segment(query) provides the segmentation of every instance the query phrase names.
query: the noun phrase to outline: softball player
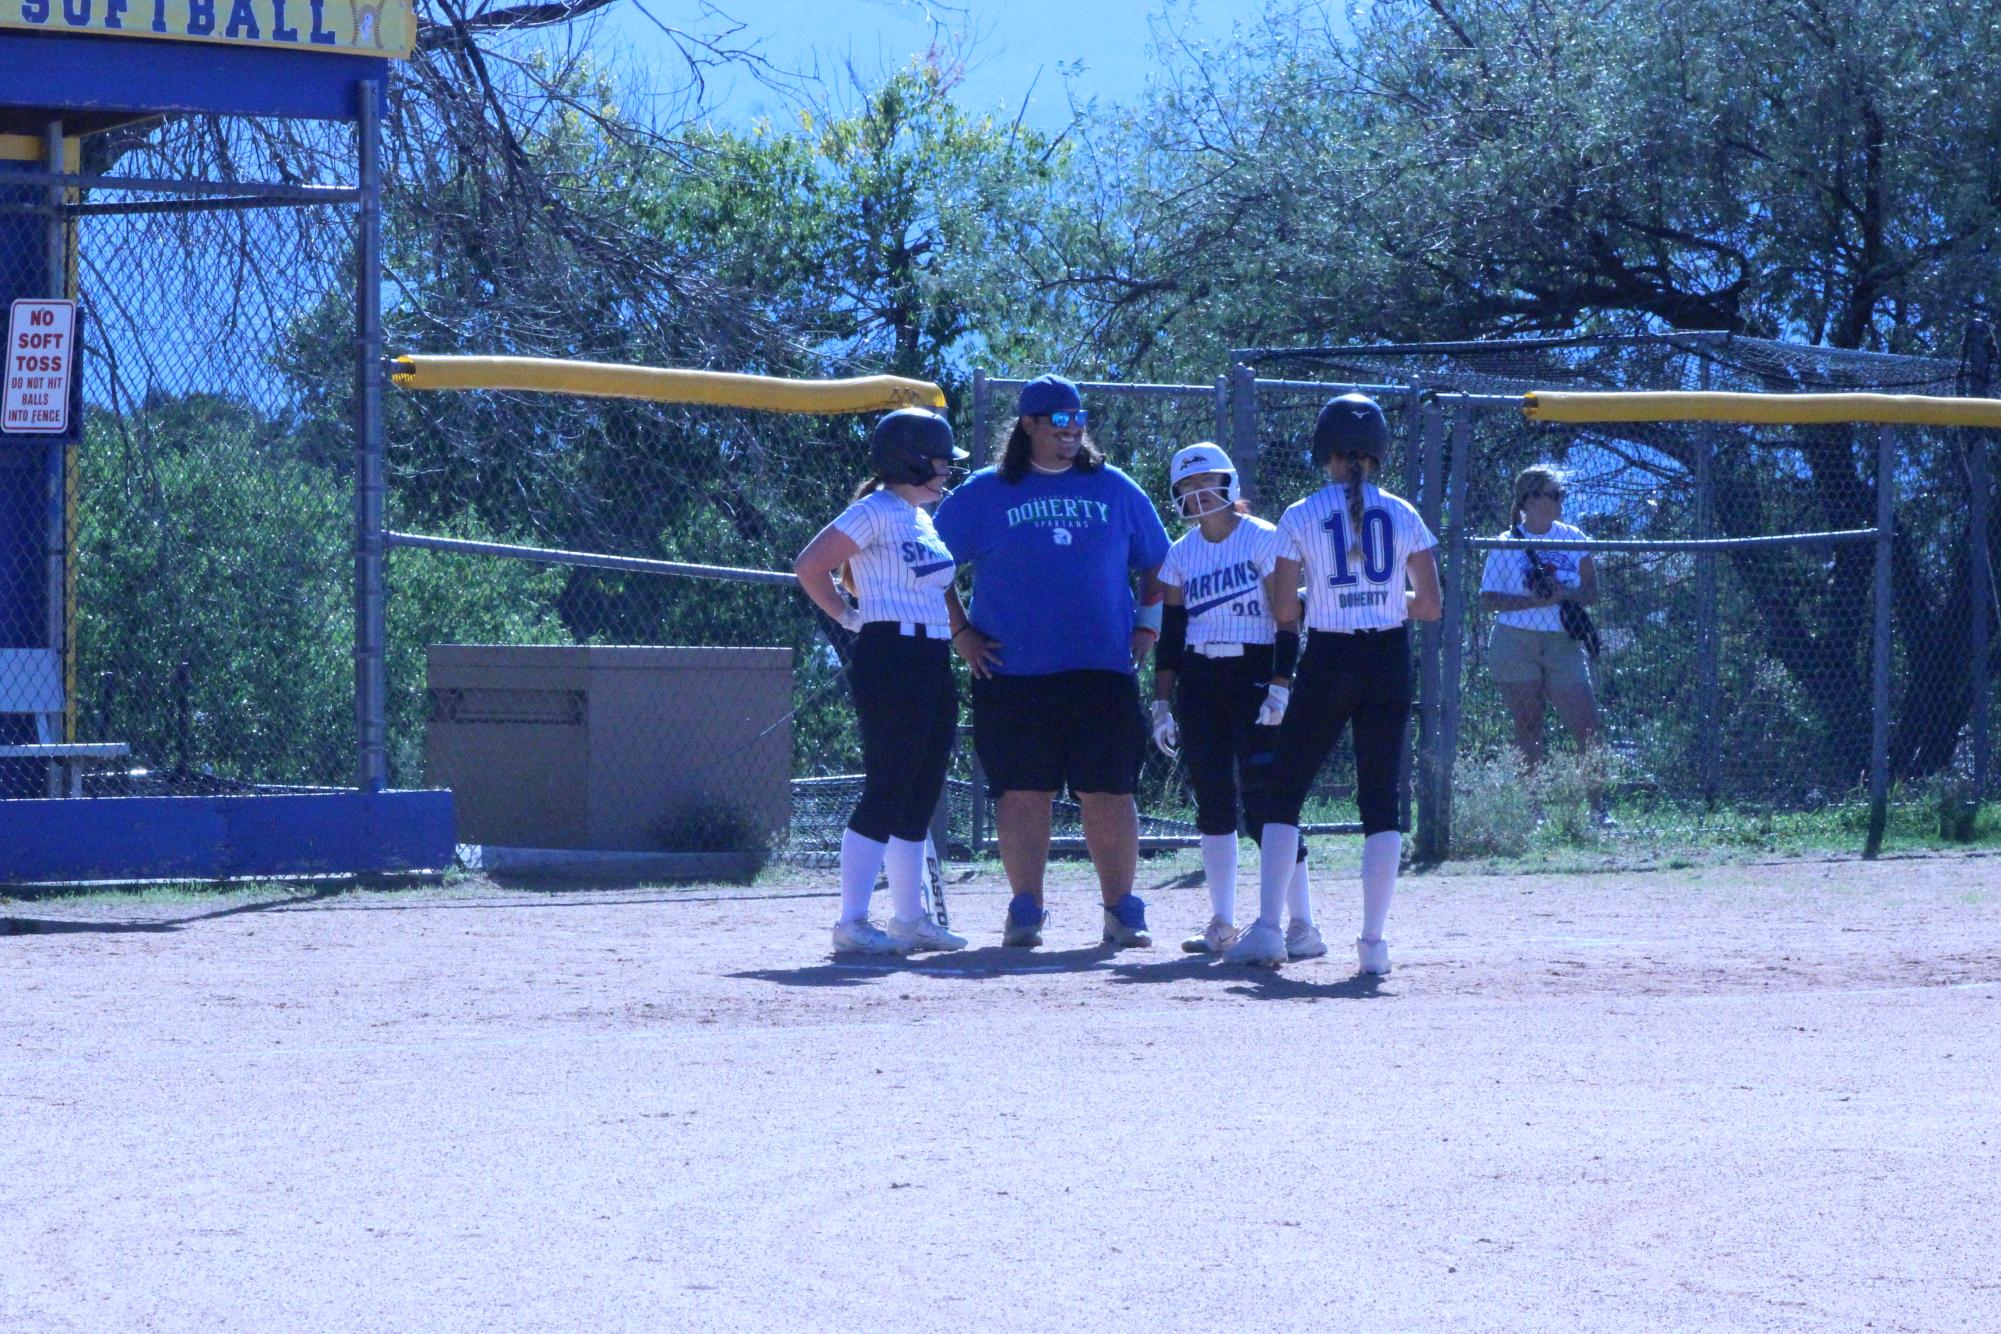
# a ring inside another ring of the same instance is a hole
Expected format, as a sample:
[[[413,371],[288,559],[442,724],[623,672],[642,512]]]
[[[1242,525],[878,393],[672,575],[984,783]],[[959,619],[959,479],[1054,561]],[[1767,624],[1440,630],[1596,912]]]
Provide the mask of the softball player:
[[[1312,444],[1312,460],[1329,474],[1329,484],[1287,509],[1277,526],[1284,547],[1272,579],[1277,588],[1298,588],[1303,571],[1308,638],[1281,726],[1261,845],[1261,898],[1259,919],[1224,954],[1225,960],[1278,967],[1287,958],[1286,943],[1278,928],[1280,907],[1293,872],[1300,814],[1307,792],[1344,727],[1353,719],[1358,801],[1363,829],[1363,924],[1356,948],[1362,973],[1382,975],[1391,968],[1383,933],[1402,853],[1399,826],[1401,762],[1412,695],[1407,619],[1436,620],[1442,607],[1431,533],[1411,505],[1373,484],[1389,448],[1389,429],[1380,407],[1365,395],[1349,394],[1328,401],[1317,418]]]
[[[1234,924],[1240,809],[1256,814],[1258,785],[1269,780],[1276,726],[1284,714],[1298,638],[1295,630],[1280,633],[1271,608],[1298,593],[1267,586],[1281,550],[1275,525],[1250,515],[1240,496],[1239,474],[1225,452],[1210,442],[1180,450],[1169,465],[1174,512],[1192,525],[1171,547],[1157,577],[1166,590],[1163,634],[1156,653],[1153,741],[1165,755],[1183,758],[1196,799],[1198,832],[1213,914],[1206,928],[1182,943],[1190,953],[1221,953],[1240,934]],[[1289,958],[1315,957],[1327,949],[1312,921],[1303,840],[1287,895],[1291,921],[1286,934]]]
[[[835,951],[887,953],[961,949],[968,941],[941,926],[922,906],[926,830],[943,787],[955,735],[959,704],[949,659],[955,563],[924,508],[942,498],[953,461],[964,458],[944,417],[910,407],[890,413],[877,422],[870,439],[876,474],[858,489],[855,500],[801,551],[794,568],[806,593],[821,610],[857,636],[847,670],[861,735],[865,776],[863,792],[844,833],[841,855],[842,909],[831,934]],[[894,914],[886,932],[870,923],[867,910],[878,872],[886,870]],[[835,580],[842,569],[859,605],[850,607]]]

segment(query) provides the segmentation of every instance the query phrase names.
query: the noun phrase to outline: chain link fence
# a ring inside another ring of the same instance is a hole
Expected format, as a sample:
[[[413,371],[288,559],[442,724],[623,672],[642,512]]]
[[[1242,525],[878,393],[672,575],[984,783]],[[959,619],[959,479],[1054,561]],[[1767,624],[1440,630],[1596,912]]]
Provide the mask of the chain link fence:
[[[7,796],[43,795],[58,768],[72,771],[67,790],[98,796],[304,791],[351,784],[354,771],[352,438],[345,416],[353,372],[354,189],[290,185],[289,181],[350,181],[356,153],[351,132],[326,125],[280,164],[255,123],[186,120],[124,145],[115,169],[128,186],[5,191],[0,263],[18,274],[38,266],[51,234],[83,313],[83,440],[62,452],[7,446],[0,460],[0,528],[12,544],[0,557],[5,652],[0,658],[0,728],[95,753],[82,763],[8,762],[0,771]]]
[[[1602,746],[1592,773],[1570,776],[1607,815],[1642,829],[1849,805],[1871,788],[1876,634],[1880,427],[1784,427],[1689,423],[1571,426],[1527,422],[1519,398],[1532,390],[1728,390],[1773,393],[1867,391],[1948,395],[1970,389],[1964,366],[1932,359],[1845,353],[1712,334],[1669,338],[1578,339],[1242,355],[1265,364],[1309,364],[1321,376],[1400,383],[1433,400],[1446,439],[1437,480],[1464,466],[1461,500],[1445,504],[1447,573],[1466,612],[1453,644],[1437,644],[1448,663],[1456,652],[1460,689],[1448,689],[1454,849],[1519,845],[1507,823],[1531,825],[1539,813],[1514,753],[1515,721],[1491,675],[1492,618],[1479,597],[1485,565],[1519,560],[1495,550],[1512,522],[1513,478],[1531,464],[1552,464],[1564,478],[1563,520],[1624,548],[1594,552],[1601,598],[1593,610],[1604,648],[1593,669]],[[1895,426],[1888,437],[1894,525],[1885,548],[1889,663],[1881,774],[1905,804],[1938,805],[1943,822],[1969,827],[1974,800],[1989,781],[1987,718],[1993,685],[1991,581],[1980,578],[1988,559],[1986,432]]]
[[[333,125],[275,142],[247,123],[189,121],[130,139],[117,165],[132,186],[51,197],[45,183],[0,186],[0,266],[19,274],[47,267],[52,215],[71,223],[66,262],[84,310],[84,438],[69,451],[9,444],[0,455],[0,744],[126,747],[81,766],[87,795],[313,790],[355,781],[355,196],[349,178],[355,132]],[[790,560],[867,475],[866,418],[797,417],[564,396],[390,391],[384,401],[390,558],[386,607],[387,781],[458,789],[471,841],[636,851],[832,855],[859,785],[859,750],[836,642],[789,579]],[[1641,828],[1700,812],[1807,811],[1849,804],[1871,779],[1875,550],[1837,538],[1697,550],[1659,545],[1871,529],[1879,500],[1875,427],[1533,426],[1501,400],[1550,388],[1985,393],[1984,368],[1725,338],[1690,337],[1342,350],[1264,366],[1310,367],[1295,381],[1243,371],[1204,386],[1088,385],[1094,438],[1165,509],[1167,459],[1202,438],[1229,444],[1265,518],[1317,486],[1304,449],[1323,397],[1359,385],[1381,397],[1405,446],[1389,477],[1446,540],[1462,624],[1418,636],[1417,824],[1435,774],[1449,770],[1463,835],[1479,793],[1505,790],[1513,721],[1491,677],[1480,569],[1507,525],[1511,477],[1544,460],[1567,477],[1565,516],[1593,538],[1639,545],[1600,554],[1598,698],[1611,814]],[[1987,731],[1995,693],[1988,434],[1898,427],[1892,435],[1895,520],[1888,585],[1892,653],[1883,764],[1904,798],[1957,809],[1993,795]],[[639,359],[520,326],[440,331],[433,311],[394,299],[385,313],[388,348]],[[1192,799],[1176,766],[1150,756],[1140,799],[1155,846],[1192,842]],[[939,827],[952,847],[988,849],[993,827],[967,743],[960,746]],[[997,449],[1019,381],[975,376],[956,420],[976,456]],[[1329,830],[1353,821],[1351,757],[1329,763],[1308,818]],[[39,795],[70,780],[47,760],[0,756],[5,795]]]

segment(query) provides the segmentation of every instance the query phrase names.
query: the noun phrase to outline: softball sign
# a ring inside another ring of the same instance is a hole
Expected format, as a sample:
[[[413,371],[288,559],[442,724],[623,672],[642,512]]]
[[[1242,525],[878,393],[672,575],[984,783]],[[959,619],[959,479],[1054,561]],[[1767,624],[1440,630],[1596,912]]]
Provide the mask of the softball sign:
[[[71,387],[75,371],[76,304],[73,300],[23,299],[12,302],[7,332],[4,389],[0,389],[0,432],[23,434],[64,434],[70,427]]]
[[[45,33],[209,42],[240,46],[386,57],[407,57],[413,49],[415,34],[414,0],[0,0],[0,28]]]

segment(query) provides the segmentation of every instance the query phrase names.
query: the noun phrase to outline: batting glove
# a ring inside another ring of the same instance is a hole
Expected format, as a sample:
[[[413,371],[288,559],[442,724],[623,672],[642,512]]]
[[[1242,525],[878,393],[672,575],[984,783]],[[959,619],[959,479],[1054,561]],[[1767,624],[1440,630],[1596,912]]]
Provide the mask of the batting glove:
[[[839,618],[838,623],[845,629],[853,633],[859,633],[865,623],[858,608],[850,607],[845,609]]]
[[[1257,726],[1278,726],[1282,721],[1289,702],[1290,690],[1288,686],[1273,684],[1268,686],[1265,697],[1260,707],[1257,719]]]
[[[1157,748],[1170,760],[1177,760],[1180,738],[1179,729],[1168,701],[1156,699],[1151,706],[1152,726],[1152,739]]]

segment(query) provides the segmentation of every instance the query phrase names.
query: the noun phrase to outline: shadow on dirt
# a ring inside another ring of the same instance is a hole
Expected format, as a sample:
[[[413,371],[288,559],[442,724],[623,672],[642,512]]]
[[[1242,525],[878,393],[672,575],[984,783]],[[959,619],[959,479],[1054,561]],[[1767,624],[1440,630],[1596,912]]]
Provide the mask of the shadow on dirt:
[[[164,933],[176,932],[201,923],[244,914],[301,907],[345,893],[347,886],[327,886],[311,893],[237,904],[180,918],[151,921],[135,920],[45,919],[7,916],[0,918],[0,936],[13,935]]]
[[[1202,954],[1172,960],[1122,964],[1110,970],[1110,981],[1124,986],[1205,981],[1228,984],[1223,989],[1229,994],[1264,1000],[1366,999],[1379,996],[1381,978],[1365,975],[1341,977],[1329,970],[1307,965],[1313,971],[1305,975],[1251,966],[1224,963]]]
[[[728,974],[730,978],[766,981],[789,986],[853,986],[906,974],[974,980],[1038,974],[1084,973],[1098,970],[1119,952],[1104,946],[1066,950],[1029,950],[1013,947],[991,946],[949,953],[929,953],[906,957],[854,954],[836,956],[821,963],[793,968],[760,969]]]

